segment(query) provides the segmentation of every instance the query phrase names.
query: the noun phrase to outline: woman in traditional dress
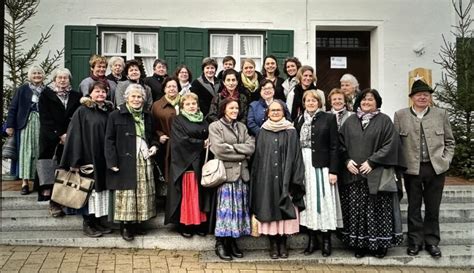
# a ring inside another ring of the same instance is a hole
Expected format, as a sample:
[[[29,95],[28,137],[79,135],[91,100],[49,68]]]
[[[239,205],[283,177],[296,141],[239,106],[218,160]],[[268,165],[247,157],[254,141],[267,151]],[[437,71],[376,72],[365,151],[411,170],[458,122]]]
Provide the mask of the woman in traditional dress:
[[[356,114],[350,116],[342,126],[340,130],[341,159],[346,167],[342,174],[341,199],[344,227],[342,234],[342,241],[347,245],[355,250],[355,258],[363,257],[369,252],[380,258],[385,257],[388,248],[399,245],[403,239],[399,202],[397,190],[401,190],[401,183],[393,176],[397,169],[403,169],[405,164],[401,155],[400,140],[391,119],[379,111],[383,101],[376,89],[365,89],[357,98],[356,104],[360,105],[357,110]]]
[[[339,130],[342,125],[353,112],[352,112],[347,109],[347,105],[348,99],[345,94],[341,89],[335,88],[333,89],[332,89],[328,96],[328,99],[331,105],[331,108],[330,113],[334,114],[336,117],[337,125]]]
[[[227,181],[221,185],[217,187],[216,208],[216,219],[214,232],[216,239],[215,251],[217,256],[222,259],[227,261],[231,260],[235,257],[239,258],[243,257],[242,251],[237,247],[236,238],[251,234],[251,228],[248,197],[249,192],[248,181],[250,180],[248,166],[248,160],[254,151],[255,145],[254,138],[249,135],[245,125],[237,120],[239,113],[239,105],[237,101],[231,98],[227,98],[220,103],[218,120],[210,124],[209,129],[209,133],[210,149],[217,159],[222,160],[225,167],[226,173]]]
[[[40,123],[38,105],[40,96],[44,88],[43,81],[45,77],[44,70],[38,66],[32,66],[28,72],[28,82],[18,88],[12,100],[10,105],[6,122],[7,126],[6,132],[10,137],[15,136],[16,150],[19,156],[18,165],[19,169],[18,176],[22,181],[21,194],[26,195],[30,193],[29,186],[29,181],[35,180],[36,164],[39,153],[39,131]]]
[[[209,212],[210,204],[211,200],[209,194],[209,189],[203,188],[200,184],[201,172],[204,161],[205,148],[208,146],[208,128],[209,124],[204,120],[203,115],[198,106],[198,96],[191,92],[182,96],[180,100],[180,115],[176,116],[171,127],[170,149],[171,151],[170,182],[168,186],[165,215],[165,224],[172,223],[179,225],[178,229],[182,236],[188,238],[195,234],[202,235],[206,235],[206,228],[205,224],[208,219],[206,212]]]
[[[269,55],[264,58],[263,66],[261,71],[264,79],[272,81],[275,91],[274,97],[279,100],[286,101],[286,97],[284,93],[284,90],[282,85],[284,81],[285,80],[278,75],[280,75],[280,71],[278,67],[278,62],[275,56],[273,55]]]
[[[135,60],[128,60],[125,64],[125,71],[127,80],[122,81],[118,82],[115,93],[115,106],[120,107],[125,101],[124,94],[129,85],[134,83],[140,85],[144,88],[146,96],[146,100],[144,106],[147,111],[150,110],[153,103],[152,94],[151,88],[143,81],[144,73],[142,65],[139,61]]]
[[[171,159],[170,142],[171,130],[172,124],[176,116],[179,115],[180,109],[179,105],[180,99],[179,91],[180,87],[178,78],[173,77],[167,77],[163,83],[164,97],[153,103],[152,114],[155,124],[155,132],[158,138],[160,145],[160,151],[157,158],[158,164],[164,175],[165,184],[161,183],[157,185],[158,196],[166,196],[167,191],[166,186],[170,183],[169,174],[169,167]]]
[[[268,119],[264,122],[256,140],[256,148],[253,160],[250,195],[251,211],[258,221],[258,233],[269,236],[270,243],[270,255],[271,259],[288,258],[287,236],[299,233],[299,213],[306,208],[303,199],[305,193],[304,182],[304,166],[297,133],[291,122],[285,119],[285,104],[278,99],[269,104],[266,112]]]
[[[331,231],[335,231],[337,227],[342,227],[342,216],[337,183],[338,173],[338,136],[337,125],[335,116],[322,110],[322,100],[316,90],[307,90],[303,96],[303,105],[305,110],[295,123],[295,126],[299,134],[305,169],[305,183],[306,193],[305,198],[306,210],[300,214],[300,225],[307,227],[308,237],[308,243],[304,253],[306,255],[312,254],[315,250],[319,248],[317,237],[317,233],[322,233],[322,246],[321,244],[322,255],[326,257],[331,255],[332,250],[331,237]]]
[[[106,126],[109,113],[113,111],[114,107],[112,102],[106,101],[107,93],[107,86],[101,82],[95,82],[91,87],[88,96],[81,99],[81,105],[74,114],[68,129],[66,140],[60,166],[65,169],[70,169],[73,171],[80,171],[81,167],[93,167],[93,174],[81,174],[89,176],[94,179],[94,189],[88,200],[88,204],[75,212],[83,216],[83,232],[86,236],[93,237],[99,237],[105,234],[113,232],[110,228],[102,224],[100,218],[108,215],[108,208],[110,191],[106,190],[106,168],[104,152],[104,145]]]
[[[208,122],[212,122],[218,120],[219,106],[222,101],[227,98],[231,98],[237,100],[239,103],[239,112],[238,121],[239,121],[245,124],[247,119],[248,99],[247,94],[245,89],[240,86],[238,78],[239,76],[238,72],[233,69],[228,69],[224,71],[222,77],[222,81],[223,87],[216,97],[212,100],[211,107],[209,113],[206,118]]]
[[[254,59],[247,58],[242,61],[241,65],[240,80],[245,90],[248,97],[248,102],[250,103],[254,101],[258,101],[260,98],[259,90],[260,82],[264,79],[260,72],[256,71],[256,65]],[[242,111],[245,109],[239,109]]]
[[[181,96],[185,94],[190,92],[190,90],[192,79],[192,73],[188,66],[184,65],[177,66],[179,67],[175,70],[174,77],[176,77],[179,81],[181,88],[179,92]]]
[[[298,80],[296,76],[298,71],[302,65],[298,58],[294,57],[289,57],[285,59],[283,68],[283,72],[287,75],[287,79],[282,83],[283,91],[284,89],[285,100],[284,100],[287,104],[288,105],[292,105],[294,98],[294,89],[298,83]]]
[[[322,101],[322,110],[325,111],[325,95],[323,91],[316,88],[316,84],[317,78],[314,70],[311,66],[305,65],[298,70],[297,75],[298,84],[294,87],[294,97],[292,101],[287,99],[287,105],[291,115],[291,120],[296,120],[296,118],[302,114],[304,110],[302,103],[302,99],[303,95],[306,90],[316,90]]]
[[[70,71],[66,68],[59,68],[53,74],[53,82],[42,91],[38,104],[39,110],[40,124],[39,145],[39,159],[52,159],[55,155],[58,163],[62,156],[63,148],[67,135],[67,130],[73,114],[80,105],[81,93],[73,90],[70,83],[72,78]],[[45,201],[50,200],[54,181],[40,181],[38,196],[38,201]],[[51,200],[49,208],[50,215],[54,217],[60,217],[65,215],[60,205]]]
[[[192,82],[190,90],[198,95],[199,99],[199,105],[202,112],[205,117],[209,114],[211,103],[213,99],[218,93],[221,87],[221,82],[217,79],[216,75],[216,71],[218,66],[217,62],[213,58],[207,57],[203,59],[201,66],[202,70],[202,74]]]
[[[105,158],[107,166],[106,181],[107,189],[114,190],[113,199],[113,220],[120,223],[120,230],[122,238],[127,241],[133,241],[135,235],[143,235],[144,231],[140,224],[156,215],[155,192],[155,187],[151,157],[156,153],[158,144],[153,129],[152,115],[143,107],[147,97],[144,89],[140,84],[130,84],[124,93],[125,103],[109,115],[105,136]]]
[[[357,108],[354,108],[354,104],[357,96],[360,92],[358,80],[351,74],[345,74],[341,77],[340,81],[341,89],[344,93],[347,98],[347,107],[349,111],[357,111]]]

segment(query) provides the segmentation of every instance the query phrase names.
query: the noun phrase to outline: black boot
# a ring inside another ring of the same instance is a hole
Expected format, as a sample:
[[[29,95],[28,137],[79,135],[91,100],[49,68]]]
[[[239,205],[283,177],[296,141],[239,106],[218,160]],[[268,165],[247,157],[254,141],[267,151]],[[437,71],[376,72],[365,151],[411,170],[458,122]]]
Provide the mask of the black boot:
[[[243,258],[243,256],[244,256],[242,252],[238,247],[235,238],[230,237],[226,239],[226,248],[228,253],[232,256],[238,258]]]
[[[270,247],[270,255],[271,259],[278,259],[279,255],[278,244],[277,237],[275,236],[269,235]]]
[[[287,242],[287,237],[286,235],[282,235],[278,237],[279,241],[279,257],[284,259],[288,258],[289,254],[288,255]]]
[[[216,241],[215,250],[216,255],[221,259],[227,261],[231,261],[232,259],[232,255],[231,257],[229,253],[228,255],[225,245],[225,242],[226,238],[224,237],[216,237]]]
[[[96,218],[95,215],[89,215],[94,218],[92,218],[95,229],[99,231],[103,234],[109,234],[113,232],[111,228],[107,226],[103,225],[102,226],[101,220],[100,218]]]
[[[317,246],[317,240],[315,231],[309,229],[307,230],[308,238],[308,243],[306,248],[304,251],[304,255],[309,255],[313,253],[318,247]]]
[[[146,231],[143,227],[142,223],[134,223],[133,226],[133,234],[135,235],[139,235],[141,236],[146,235],[147,232]]]
[[[328,232],[322,232],[322,254],[325,258],[326,257],[330,256],[332,252],[331,234],[328,230]]]
[[[126,241],[130,241],[134,240],[134,236],[132,230],[130,229],[132,229],[130,224],[126,224],[123,222],[121,222],[120,225],[120,231],[122,238]]]
[[[102,235],[102,233],[96,229],[92,221],[93,215],[92,217],[88,215],[83,215],[83,234],[89,237],[101,237]]]

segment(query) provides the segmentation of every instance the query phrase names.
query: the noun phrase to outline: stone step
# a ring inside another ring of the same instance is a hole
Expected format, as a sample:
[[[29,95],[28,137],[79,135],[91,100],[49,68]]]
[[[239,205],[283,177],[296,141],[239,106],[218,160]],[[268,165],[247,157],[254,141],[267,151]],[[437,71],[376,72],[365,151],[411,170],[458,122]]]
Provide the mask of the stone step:
[[[21,195],[16,191],[3,191],[1,195],[0,201],[2,205],[2,210],[15,209],[31,209],[48,208],[48,202],[37,202],[37,193],[32,193],[28,195]],[[474,185],[450,185],[444,187],[443,198],[442,203],[474,203]],[[406,192],[400,203],[406,203]]]
[[[440,223],[474,223],[474,203],[441,203],[439,219]],[[408,204],[403,202],[400,206],[402,217],[402,222],[406,223],[407,216],[407,212]],[[424,206],[422,206],[422,214],[424,217]]]
[[[349,265],[385,266],[436,267],[467,268],[474,268],[474,261],[473,257],[474,249],[474,245],[453,245],[451,246],[443,246],[441,249],[443,254],[442,258],[434,259],[426,251],[422,251],[415,257],[406,255],[406,247],[396,247],[388,250],[387,256],[382,259],[376,258],[372,256],[367,256],[363,258],[355,258],[352,251],[338,248],[334,249],[331,257],[323,257],[320,251],[308,256],[303,255],[300,251],[290,250],[288,259],[282,260],[283,259],[273,260],[269,258],[268,250],[250,250],[244,251],[244,257],[240,259],[233,259],[233,263],[248,263],[264,262],[272,264],[280,264],[291,270],[296,272],[303,268],[301,265],[312,264]],[[222,261],[215,255],[214,251],[203,251],[200,258],[201,262],[212,263],[221,263]]]
[[[81,229],[83,225],[76,225],[75,229],[61,230],[2,230],[1,235],[0,244],[15,245],[33,245],[56,246],[87,247],[109,247],[130,248],[134,247],[145,248],[151,248],[189,250],[212,250],[214,246],[214,236],[210,235],[205,237],[195,236],[190,239],[184,238],[169,225],[162,228],[149,230],[147,235],[143,236],[139,236],[131,243],[124,241],[120,236],[118,230],[111,234],[107,234],[100,238],[90,238],[83,235]],[[472,224],[458,223],[446,223],[441,225],[441,245],[470,245],[474,244],[474,234]],[[268,246],[268,240],[264,235],[258,238],[250,237],[246,237],[239,239],[239,245],[244,249],[266,249]],[[292,247],[296,249],[303,249],[307,241],[305,233],[289,237],[289,242]],[[333,243],[334,247],[342,247],[341,242],[333,235]],[[403,230],[407,230],[405,225]]]

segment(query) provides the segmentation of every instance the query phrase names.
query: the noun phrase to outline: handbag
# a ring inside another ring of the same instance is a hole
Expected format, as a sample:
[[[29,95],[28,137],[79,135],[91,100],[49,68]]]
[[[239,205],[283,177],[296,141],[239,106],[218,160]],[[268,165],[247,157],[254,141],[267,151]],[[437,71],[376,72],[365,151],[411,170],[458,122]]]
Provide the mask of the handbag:
[[[205,163],[202,168],[201,186],[206,187],[216,187],[222,184],[227,180],[225,167],[222,161],[218,159],[213,159],[208,161],[209,145],[206,149]]]
[[[79,172],[66,171],[62,169],[57,169],[51,199],[55,202],[69,208],[79,209],[85,206],[94,187],[94,179],[86,177],[80,176]],[[81,167],[81,172],[88,174],[94,172],[86,169],[90,167],[86,164],[86,168]]]
[[[40,186],[47,185],[53,185],[55,180],[55,172],[59,167],[57,161],[56,155],[57,149],[57,145],[54,151],[53,158],[49,159],[38,159],[37,162],[36,167]]]
[[[13,136],[9,136],[11,137],[8,137],[3,145],[2,150],[2,159],[8,159],[17,160],[16,143],[15,139]]]

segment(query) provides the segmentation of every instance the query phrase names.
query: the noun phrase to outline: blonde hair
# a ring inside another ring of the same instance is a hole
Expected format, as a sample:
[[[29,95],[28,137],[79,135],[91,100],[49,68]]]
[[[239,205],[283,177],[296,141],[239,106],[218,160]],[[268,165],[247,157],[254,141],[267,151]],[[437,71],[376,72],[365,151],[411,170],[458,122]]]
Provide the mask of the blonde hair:
[[[302,100],[304,106],[304,103],[307,97],[310,96],[314,97],[318,102],[318,108],[323,108],[322,99],[316,90],[312,89],[304,92]]]
[[[99,55],[98,55],[95,54],[90,57],[89,62],[90,68],[94,68],[97,64],[101,63],[105,63],[107,66],[107,61],[106,57]]]
[[[343,91],[339,88],[333,88],[330,92],[328,96],[329,103],[331,100],[332,95],[339,94],[341,94],[343,96],[344,100],[344,104],[346,104],[348,100],[347,96],[345,95],[344,91]]]
[[[244,64],[247,62],[253,65],[254,69],[256,68],[256,64],[254,60],[249,58],[247,58],[243,60],[241,64],[241,70],[243,70]]]
[[[181,110],[183,108],[184,104],[185,101],[191,99],[196,100],[194,101],[198,102],[198,95],[192,92],[189,92],[181,96],[179,105]]]
[[[297,80],[301,83],[304,72],[309,71],[311,71],[313,78],[313,83],[317,82],[317,77],[314,68],[308,65],[303,65],[303,66],[299,68],[297,73],[296,76]]]

